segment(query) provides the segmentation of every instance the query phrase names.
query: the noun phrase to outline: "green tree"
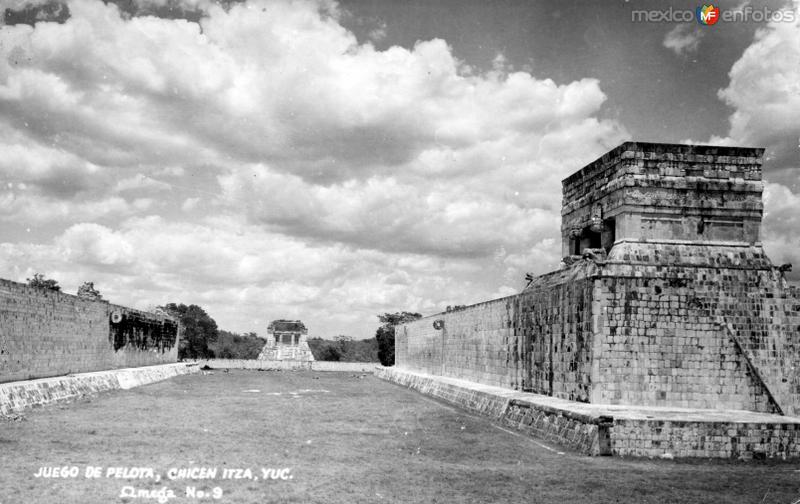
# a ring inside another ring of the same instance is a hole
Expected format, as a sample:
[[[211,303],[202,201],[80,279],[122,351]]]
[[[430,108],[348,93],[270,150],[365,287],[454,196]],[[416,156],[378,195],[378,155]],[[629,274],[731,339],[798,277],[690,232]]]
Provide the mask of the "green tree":
[[[61,287],[59,286],[57,281],[52,279],[46,279],[43,274],[35,273],[32,278],[26,279],[29,286],[38,288],[42,288],[56,291],[60,291]]]
[[[336,346],[332,345],[327,345],[322,347],[321,347],[319,360],[326,361],[340,361],[342,356],[340,349]]]
[[[212,358],[216,355],[210,346],[217,342],[218,334],[218,328],[216,323],[200,306],[170,303],[161,308],[171,315],[179,319],[183,329],[179,345],[178,353],[179,359],[196,358]]]
[[[376,339],[372,338],[361,340],[354,340],[351,336],[339,335],[332,340],[328,340],[317,337],[312,337],[307,340],[310,348],[315,359],[319,361],[369,362],[378,362],[377,354],[378,346]]]
[[[395,326],[404,323],[419,319],[423,316],[417,313],[402,311],[404,312],[386,313],[377,316],[382,325],[377,329],[375,338],[378,344],[378,357],[382,365],[387,366],[392,366],[395,362]]]
[[[243,334],[239,334],[223,330],[218,330],[218,340],[214,344],[209,346],[217,358],[232,359],[256,359],[266,343],[265,339],[258,337],[256,333],[252,332]]]
[[[351,349],[351,345],[353,340],[352,337],[344,335],[338,335],[333,338],[337,343],[340,355],[346,355],[350,353]]]

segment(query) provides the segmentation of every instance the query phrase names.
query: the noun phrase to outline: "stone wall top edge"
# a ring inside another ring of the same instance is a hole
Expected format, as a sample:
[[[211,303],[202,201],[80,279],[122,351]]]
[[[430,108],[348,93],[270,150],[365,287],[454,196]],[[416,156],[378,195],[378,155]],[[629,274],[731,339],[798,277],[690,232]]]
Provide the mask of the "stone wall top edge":
[[[159,314],[112,303],[105,299],[101,300],[88,299],[61,291],[47,290],[30,286],[24,283],[18,282],[3,278],[0,278],[0,294],[4,290],[8,290],[20,292],[32,295],[42,295],[44,290],[47,296],[53,296],[66,302],[78,302],[90,306],[102,307],[108,312],[118,309],[139,314],[148,318],[162,320],[167,319],[175,321],[174,317],[167,314]]]
[[[735,266],[727,265],[723,266],[688,263],[657,264],[649,263],[619,262],[610,262],[603,264],[603,266],[593,278],[662,278],[664,274],[664,268],[668,268],[671,270],[694,270],[757,271],[767,272],[772,271],[773,268],[762,265],[746,266]],[[625,267],[636,267],[636,272],[626,272],[621,270]]]
[[[543,288],[548,288],[570,282],[593,277],[596,273],[595,262],[588,260],[583,260],[567,265],[563,265],[558,269],[535,277],[522,292],[523,293],[534,291]]]
[[[398,324],[398,326],[415,323],[419,321],[425,321],[446,315],[456,313],[491,304],[498,303],[510,300],[519,296],[521,293],[516,293],[511,295],[484,301],[464,306],[464,307],[456,310],[439,312],[424,316],[419,319],[402,324]]]
[[[702,242],[690,240],[666,239],[648,239],[644,238],[636,239],[629,239],[624,238],[614,241],[614,247],[621,244],[626,245],[659,246],[684,246],[696,248],[734,247],[735,248],[752,248],[759,249],[763,254],[763,243],[759,241],[755,242],[731,241],[708,241]]]
[[[651,151],[659,153],[674,153],[708,155],[716,155],[742,157],[760,157],[765,151],[764,147],[731,146],[704,144],[672,143],[639,141],[628,141],[623,143],[628,148],[625,150],[640,151]]]
[[[624,158],[623,152],[650,152],[657,155],[670,154],[737,157],[756,158],[756,164],[760,164],[760,160],[763,156],[765,149],[760,147],[721,146],[698,144],[679,144],[633,141],[626,141],[596,159],[562,180],[563,186],[568,186],[597,172],[607,169],[613,161]]]
[[[96,304],[105,306],[110,305],[110,302],[106,300],[95,300],[83,298],[76,295],[60,291],[51,290],[30,286],[27,284],[6,279],[0,277],[0,289],[5,288],[15,289],[18,291],[33,295],[40,294],[45,294],[73,301],[77,301],[92,304]]]
[[[582,279],[619,278],[663,278],[663,268],[694,270],[737,270],[770,271],[775,268],[764,253],[763,247],[759,244],[725,242],[705,244],[701,243],[669,243],[625,241],[626,244],[635,246],[639,245],[649,247],[665,245],[683,245],[695,248],[704,248],[720,253],[727,249],[735,250],[750,249],[761,253],[761,257],[754,258],[753,262],[740,265],[728,265],[679,262],[675,263],[624,261],[610,259],[603,262],[595,262],[590,259],[584,259],[565,267],[534,277],[532,284],[534,288],[527,287],[521,292],[508,296],[471,304],[457,310],[448,312],[440,312],[425,316],[416,321],[408,322],[412,324],[421,321],[428,321],[446,315],[494,303],[504,302],[529,294],[539,288],[545,288]],[[635,267],[637,272],[627,273],[620,270],[627,267]],[[796,289],[800,294],[800,285]]]
[[[534,287],[549,287],[574,281],[578,279],[592,278],[597,276],[596,272],[582,271],[591,266],[587,263],[579,262],[574,264],[536,276],[531,283]],[[467,305],[462,308],[448,312],[440,312],[425,316],[415,321],[409,322],[409,324],[427,320],[487,305],[511,300],[518,297],[528,294],[533,291],[527,287],[522,291],[508,296],[502,297]]]
[[[108,306],[110,311],[117,309],[122,310],[128,313],[134,313],[146,318],[152,319],[156,319],[161,321],[165,320],[169,320],[177,323],[178,319],[171,315],[167,313],[159,313],[142,310],[121,305],[105,302]]]
[[[681,267],[699,269],[758,270],[769,271],[774,269],[774,265],[766,254],[761,243],[725,242],[694,243],[676,240],[670,241],[648,241],[620,240],[615,243],[603,265],[604,271],[613,266],[617,268],[635,268],[638,274],[646,273],[646,268]]]
[[[566,217],[577,212],[588,212],[587,208],[599,200],[605,200],[603,204],[607,207],[604,211],[608,217],[613,210],[617,213],[624,211],[642,213],[662,214],[670,212],[689,215],[715,215],[719,216],[754,217],[760,218],[763,213],[762,190],[702,190],[706,194],[717,198],[719,194],[730,196],[735,194],[749,199],[733,204],[729,202],[727,206],[714,207],[699,199],[684,201],[682,206],[670,201],[659,200],[643,204],[639,195],[625,195],[633,190],[641,191],[658,190],[658,187],[643,186],[622,186],[609,188],[607,192],[588,193],[562,203],[561,216]],[[688,191],[685,187],[679,191]]]

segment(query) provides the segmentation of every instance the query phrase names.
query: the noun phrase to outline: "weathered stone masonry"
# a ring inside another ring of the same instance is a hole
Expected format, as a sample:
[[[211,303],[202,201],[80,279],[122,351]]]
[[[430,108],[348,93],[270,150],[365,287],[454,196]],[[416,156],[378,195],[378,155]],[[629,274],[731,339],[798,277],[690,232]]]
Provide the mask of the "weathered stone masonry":
[[[552,273],[538,278],[534,286],[522,294],[475,305],[465,309],[434,316],[444,322],[442,330],[435,330],[429,318],[402,326],[397,330],[396,361],[398,366],[432,374],[466,379],[486,384],[542,393],[575,400],[588,400],[591,368],[591,283],[587,281],[580,265],[575,268]]]
[[[424,374],[394,367],[380,367],[375,370],[376,376],[486,416],[502,425],[589,455],[602,455],[696,457],[711,457],[749,459],[769,457],[800,458],[800,418],[739,410],[715,410],[639,407],[583,403],[537,394],[517,391],[454,378]]]
[[[60,375],[176,362],[179,331],[179,324],[170,317],[114,305],[104,301],[88,300],[64,293],[32,287],[0,278],[0,382],[50,377]]]
[[[258,356],[258,360],[268,362],[294,361],[301,362],[311,362],[315,360],[307,341],[308,330],[300,320],[290,320],[280,319],[271,321],[267,328],[267,332],[271,335]]]
[[[563,181],[562,240],[565,260],[561,270],[535,278],[523,293],[418,320],[397,328],[396,367],[579,401],[600,404],[748,410],[800,415],[800,299],[783,277],[784,268],[774,266],[764,252],[758,237],[762,213],[761,149],[638,143],[628,141]]]

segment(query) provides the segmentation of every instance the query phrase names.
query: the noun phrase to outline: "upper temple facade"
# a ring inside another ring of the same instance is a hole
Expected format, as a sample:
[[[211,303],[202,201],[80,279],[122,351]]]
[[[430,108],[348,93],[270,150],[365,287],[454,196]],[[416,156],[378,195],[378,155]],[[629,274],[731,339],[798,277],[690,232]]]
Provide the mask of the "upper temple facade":
[[[289,320],[281,319],[272,321],[268,326],[267,331],[271,336],[266,343],[258,357],[259,360],[280,361],[304,361],[302,362],[314,361],[313,355],[307,342],[307,329],[301,320]]]
[[[761,168],[764,149],[752,148],[625,142],[563,180],[562,232],[562,263],[557,270],[532,278],[522,293],[405,323],[396,329],[396,364],[398,368],[458,378],[582,402],[604,404],[747,410],[800,416],[800,297],[783,275],[790,265],[778,266],[769,260],[758,238],[763,210]]]
[[[757,245],[763,209],[762,200],[761,163],[764,150],[759,148],[721,147],[625,142],[563,181],[562,236],[562,256],[579,255],[587,248],[603,248],[609,251],[616,242],[657,242],[750,245]]]

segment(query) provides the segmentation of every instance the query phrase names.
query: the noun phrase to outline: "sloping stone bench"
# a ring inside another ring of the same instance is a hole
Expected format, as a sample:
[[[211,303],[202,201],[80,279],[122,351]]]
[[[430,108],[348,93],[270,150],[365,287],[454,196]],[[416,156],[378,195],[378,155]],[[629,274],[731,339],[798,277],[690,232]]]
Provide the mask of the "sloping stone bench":
[[[0,415],[10,416],[35,406],[72,400],[111,390],[132,388],[168,379],[177,376],[197,372],[199,368],[196,364],[175,363],[168,364],[85,373],[33,380],[12,382],[0,384]]]

